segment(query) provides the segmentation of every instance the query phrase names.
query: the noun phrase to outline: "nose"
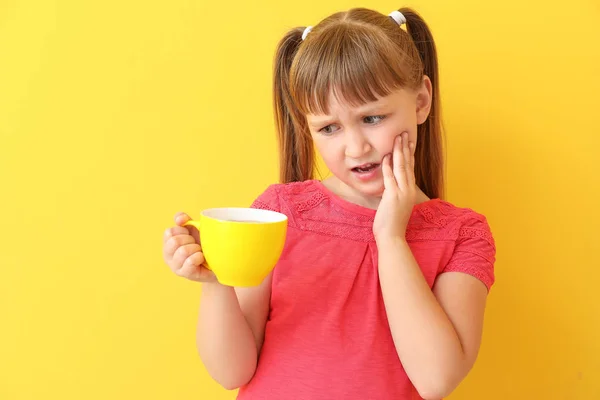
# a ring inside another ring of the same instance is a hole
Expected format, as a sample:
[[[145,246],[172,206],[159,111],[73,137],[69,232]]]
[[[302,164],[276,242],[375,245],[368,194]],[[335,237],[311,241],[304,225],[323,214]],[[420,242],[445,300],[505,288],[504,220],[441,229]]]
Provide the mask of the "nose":
[[[369,142],[365,136],[363,132],[358,129],[354,129],[352,130],[346,130],[346,137],[345,156],[349,158],[356,159],[360,159],[371,150],[371,146]]]

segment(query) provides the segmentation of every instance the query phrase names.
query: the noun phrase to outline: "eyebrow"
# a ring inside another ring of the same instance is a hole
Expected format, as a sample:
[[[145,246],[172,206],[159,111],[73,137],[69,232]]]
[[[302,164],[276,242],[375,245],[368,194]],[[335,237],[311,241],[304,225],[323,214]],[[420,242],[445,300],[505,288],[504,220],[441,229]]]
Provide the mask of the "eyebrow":
[[[361,108],[357,108],[357,114],[364,115],[368,115],[375,114],[387,105],[383,102],[376,102],[378,103],[366,105]]]
[[[374,104],[370,103],[355,110],[355,115],[360,115],[360,116],[377,114],[377,111],[379,111],[387,105],[382,102],[378,102]],[[321,116],[315,116],[310,119],[309,124],[314,127],[320,126],[328,124],[337,119],[336,117],[329,115],[325,115]]]
[[[308,124],[315,128],[331,124],[335,119],[335,117],[331,116],[325,116],[321,117],[315,117],[312,121],[307,118]]]

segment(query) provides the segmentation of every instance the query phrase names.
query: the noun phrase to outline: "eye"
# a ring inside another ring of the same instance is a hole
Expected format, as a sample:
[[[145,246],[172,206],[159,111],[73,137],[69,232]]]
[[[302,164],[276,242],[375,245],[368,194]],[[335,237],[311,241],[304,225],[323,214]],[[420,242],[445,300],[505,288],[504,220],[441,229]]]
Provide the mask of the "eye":
[[[330,124],[320,129],[318,132],[323,134],[327,136],[327,135],[331,135],[337,131],[338,129],[337,125],[333,124]]]
[[[375,116],[367,116],[363,118],[363,122],[370,125],[373,125],[378,123],[385,119],[385,116],[383,115],[379,115]]]

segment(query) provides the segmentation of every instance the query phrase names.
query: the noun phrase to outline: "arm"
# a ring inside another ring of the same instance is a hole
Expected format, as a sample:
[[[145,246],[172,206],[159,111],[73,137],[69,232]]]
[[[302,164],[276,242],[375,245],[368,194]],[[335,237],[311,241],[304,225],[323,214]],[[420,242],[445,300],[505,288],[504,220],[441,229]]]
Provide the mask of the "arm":
[[[233,288],[216,283],[203,283],[197,333],[197,348],[203,362],[212,378],[225,388],[231,390],[241,387],[250,381],[255,372],[260,351],[264,338],[265,327],[268,314],[272,279],[270,274],[259,287],[247,288]]]
[[[480,345],[487,292],[486,286],[476,278],[466,274],[451,272],[440,275],[435,283],[433,292],[429,287],[406,241],[401,239],[393,239],[379,243],[379,267],[380,283],[391,332],[397,352],[407,374],[423,398],[428,399],[440,399],[450,394],[464,378],[472,367],[476,359]]]
[[[415,159],[414,155],[415,145],[409,141],[409,135],[405,132],[396,139],[392,155],[385,156],[382,166],[385,188],[375,217],[373,229],[379,252],[379,279],[389,324],[397,353],[408,376],[422,397],[426,399],[440,399],[449,394],[461,382],[473,365],[479,349],[487,290],[486,286],[475,278],[462,273],[450,272],[465,263],[472,264],[482,262],[478,259],[460,259],[473,251],[465,251],[466,240],[462,243],[460,252],[455,249],[455,258],[449,262],[445,272],[439,276],[431,291],[406,241],[406,228],[419,192],[416,183],[414,172]],[[483,240],[467,246],[479,249],[482,245],[485,251],[476,253],[492,255],[495,251],[492,245]]]

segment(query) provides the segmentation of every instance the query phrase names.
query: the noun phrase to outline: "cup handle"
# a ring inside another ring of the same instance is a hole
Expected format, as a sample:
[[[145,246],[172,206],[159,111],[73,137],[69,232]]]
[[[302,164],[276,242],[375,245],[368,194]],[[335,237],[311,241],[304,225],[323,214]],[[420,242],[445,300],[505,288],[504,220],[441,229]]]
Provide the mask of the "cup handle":
[[[200,232],[200,229],[201,225],[200,220],[190,220],[185,223],[184,222],[184,226],[190,225],[196,227]]]
[[[198,229],[200,232],[201,224],[200,220],[190,220],[183,224],[183,226],[191,225]],[[206,262],[206,260],[203,265],[206,268],[210,270],[210,268]]]

